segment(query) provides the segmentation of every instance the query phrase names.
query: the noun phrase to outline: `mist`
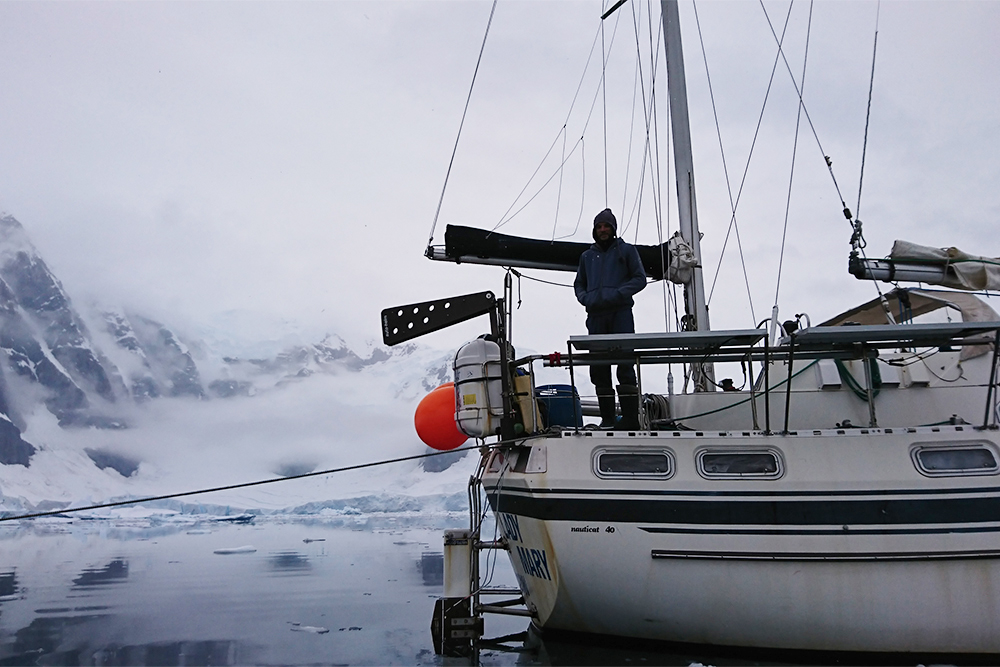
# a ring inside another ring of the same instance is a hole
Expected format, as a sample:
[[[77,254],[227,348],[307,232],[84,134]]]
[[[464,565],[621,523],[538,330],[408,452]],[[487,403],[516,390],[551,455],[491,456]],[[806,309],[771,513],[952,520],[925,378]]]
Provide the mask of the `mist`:
[[[261,358],[335,334],[361,355],[378,345],[382,308],[502,287],[502,268],[433,263],[423,259],[492,5],[484,2],[7,3],[0,8],[0,208],[17,217],[77,306],[128,308],[171,326],[209,376],[225,378],[221,357]],[[705,272],[713,328],[753,328],[778,304],[780,319],[805,312],[815,324],[877,294],[846,271],[851,229],[842,213],[845,204],[862,218],[871,258],[887,254],[895,238],[1000,256],[995,237],[1000,146],[1000,47],[991,32],[1000,22],[999,3],[885,2],[776,3],[680,3]],[[677,229],[656,4],[627,3],[601,26],[601,2],[499,2],[433,238],[440,245],[446,224],[470,225],[538,238],[589,240],[593,215],[608,205],[616,211],[626,240],[656,244]],[[254,396],[202,402],[170,398],[136,407],[123,431],[66,431],[41,411],[29,416],[25,438],[41,447],[32,469],[55,481],[75,468],[84,446],[142,460],[137,477],[119,479],[108,469],[40,488],[26,471],[5,472],[3,493],[37,500],[171,492],[272,476],[281,470],[330,467],[424,452],[412,428],[413,407],[425,389],[398,389],[414,371],[392,365],[393,370],[308,377]],[[585,316],[570,290],[573,274],[527,271],[513,282],[514,342],[520,353],[564,351],[568,335],[583,333]],[[271,507],[334,497],[439,480],[410,463],[326,479],[291,482],[219,498]],[[682,298],[671,285],[651,284],[635,298],[638,332],[675,328]],[[487,330],[486,321],[470,321],[420,341],[440,357]],[[635,52],[658,54],[642,66],[658,71],[656,92],[638,87]],[[646,153],[642,105],[656,97],[657,129]],[[792,78],[801,84],[808,117],[801,116]],[[615,46],[602,73],[601,40]],[[643,385],[663,392],[666,377],[652,377]],[[564,177],[542,185],[566,157]],[[775,58],[787,14],[784,60]]]
[[[5,506],[18,501],[30,508],[42,501],[79,506],[125,497],[148,497],[256,481],[425,454],[432,451],[417,438],[413,425],[414,408],[428,390],[425,380],[427,367],[441,364],[439,352],[428,349],[404,360],[393,359],[357,372],[344,370],[285,379],[253,396],[237,396],[224,399],[163,398],[136,405],[118,414],[130,427],[122,430],[60,428],[53,416],[42,408],[29,415],[25,438],[39,447],[29,466],[1,466],[0,480]],[[232,507],[232,511],[291,509],[305,505],[376,495],[392,506],[398,497],[464,496],[466,483],[476,464],[469,456],[440,472],[426,472],[420,459],[359,470],[180,499],[174,506]],[[137,469],[128,477],[109,467],[97,469],[86,452],[91,451],[138,463]]]

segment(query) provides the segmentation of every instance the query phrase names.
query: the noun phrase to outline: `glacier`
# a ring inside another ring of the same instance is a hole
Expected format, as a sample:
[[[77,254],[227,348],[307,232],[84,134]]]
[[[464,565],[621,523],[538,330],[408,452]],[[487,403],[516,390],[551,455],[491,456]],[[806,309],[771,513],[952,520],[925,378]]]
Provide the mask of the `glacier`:
[[[346,364],[289,376],[271,369],[256,372],[254,394],[204,400],[187,395],[130,405],[124,416],[131,426],[125,429],[63,428],[55,416],[39,407],[29,416],[22,436],[37,448],[29,466],[0,465],[0,512],[13,513],[54,510],[217,487],[430,453],[417,437],[411,420],[417,403],[437,382],[450,361],[450,353],[411,347],[402,354],[386,354],[387,358],[359,369]],[[439,472],[424,459],[153,503],[164,512],[229,514],[241,512],[311,514],[328,511],[412,511],[423,508],[457,512],[466,506],[466,485],[479,457],[473,452],[442,455],[456,460]],[[99,468],[96,452],[113,461],[138,462],[127,476],[110,464]],[[90,517],[128,515],[125,508],[88,511]]]
[[[349,515],[353,512],[458,512],[466,507],[467,482],[479,459],[473,451],[299,479],[285,479],[296,475],[430,453],[418,438],[412,422],[416,405],[425,394],[450,378],[452,353],[413,343],[390,348],[368,341],[360,354],[332,332],[311,343],[270,330],[256,345],[244,330],[237,336],[223,329],[192,332],[176,329],[135,308],[88,303],[80,309],[31,243],[23,226],[11,215],[0,216],[0,511],[5,517],[153,497],[264,480],[282,480],[275,483],[153,502],[138,508],[126,506],[73,513],[74,517],[161,520],[185,515],[288,514]]]

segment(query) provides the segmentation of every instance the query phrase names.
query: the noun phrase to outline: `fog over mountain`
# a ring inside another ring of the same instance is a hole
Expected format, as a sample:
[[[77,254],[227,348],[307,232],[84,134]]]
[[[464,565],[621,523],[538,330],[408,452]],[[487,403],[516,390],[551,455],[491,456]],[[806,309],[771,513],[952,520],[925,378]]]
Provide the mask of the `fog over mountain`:
[[[487,329],[474,319],[392,351],[377,345],[379,311],[385,307],[502,288],[502,269],[426,261],[424,248],[443,243],[446,225],[466,225],[534,238],[588,242],[593,215],[611,206],[627,241],[650,245],[669,238],[678,225],[658,3],[626,3],[602,20],[613,2],[344,2],[254,3],[0,2],[0,349],[0,509],[181,491],[426,452],[413,430],[413,409],[426,390],[446,377],[453,348]],[[804,312],[816,323],[877,296],[877,289],[846,272],[852,229],[842,214],[845,204],[863,221],[869,257],[886,256],[896,239],[996,256],[1000,138],[1000,44],[992,32],[1000,22],[1000,2],[721,3],[680,3],[705,278],[713,329],[752,329],[778,305],[780,320]],[[284,508],[372,494],[464,494],[471,457],[436,474],[415,463],[195,499],[225,507]],[[543,354],[565,349],[566,336],[584,333],[586,314],[573,296],[571,275],[525,270],[512,287],[513,341]],[[677,325],[684,295],[662,281],[637,294],[636,330],[655,333]],[[649,372],[643,388],[666,393],[669,375]]]
[[[418,454],[426,451],[411,428],[415,402],[450,376],[450,354],[410,344],[390,349],[374,345],[359,355],[333,332],[313,344],[290,346],[271,356],[219,355],[208,342],[186,338],[167,324],[127,308],[93,304],[79,309],[12,215],[0,219],[0,504],[14,510],[99,502],[111,497],[154,495],[304,473],[354,463]],[[278,508],[360,494],[380,493],[388,485],[398,491],[415,484],[422,493],[437,494],[436,480],[420,480],[448,466],[416,461],[391,471],[357,475],[339,490],[323,479],[296,483],[297,490],[286,495],[284,489],[198,501],[247,508]],[[452,489],[464,494],[464,482]]]

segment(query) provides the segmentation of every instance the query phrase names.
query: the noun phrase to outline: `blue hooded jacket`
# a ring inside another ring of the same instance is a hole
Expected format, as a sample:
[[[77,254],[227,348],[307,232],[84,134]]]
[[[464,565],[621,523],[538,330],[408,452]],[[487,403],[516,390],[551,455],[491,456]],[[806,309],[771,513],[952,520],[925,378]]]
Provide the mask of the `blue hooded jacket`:
[[[623,309],[629,309],[634,305],[633,296],[646,286],[646,276],[638,252],[635,247],[618,238],[614,238],[605,250],[595,243],[581,255],[579,266],[574,286],[577,299],[586,309],[588,313],[610,312]]]

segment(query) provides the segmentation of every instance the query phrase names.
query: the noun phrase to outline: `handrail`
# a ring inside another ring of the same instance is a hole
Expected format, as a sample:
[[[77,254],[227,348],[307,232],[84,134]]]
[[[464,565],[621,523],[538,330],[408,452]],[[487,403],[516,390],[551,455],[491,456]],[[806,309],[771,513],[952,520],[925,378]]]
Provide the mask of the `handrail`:
[[[998,355],[1000,355],[1000,327],[995,332],[993,343],[993,353],[989,378],[986,402],[986,410],[984,418],[983,428],[985,429],[989,427],[991,413],[996,413],[991,400],[993,396],[998,362]]]
[[[907,348],[943,348],[982,344],[1000,340],[1000,321],[990,322],[953,322],[932,324],[876,325],[854,325],[831,327],[811,327],[794,332],[773,347],[761,330],[747,330],[629,334],[608,334],[570,337],[565,353],[549,355],[529,355],[516,363],[540,361],[547,366],[569,366],[571,385],[575,387],[575,368],[595,365],[620,364],[698,364],[723,362],[762,361],[765,384],[763,388],[765,432],[770,433],[770,392],[783,385],[785,390],[784,433],[789,431],[791,380],[820,359],[864,359],[866,372],[864,394],[869,410],[869,428],[877,428],[874,400],[876,391],[867,362],[878,358],[879,350]],[[987,389],[986,407],[982,428],[997,428],[994,402],[998,392],[996,376],[1000,360],[1000,345],[995,345]],[[783,361],[789,364],[789,377],[772,387],[766,378],[771,364]],[[750,401],[756,409],[756,391],[751,391],[750,398],[700,414],[673,417],[677,422],[736,407]],[[793,363],[811,361],[803,368],[796,370]],[[574,401],[574,413],[578,410]]]
[[[880,349],[896,349],[902,347],[937,347],[979,345],[990,341],[988,335],[1000,330],[1000,322],[954,322],[937,324],[869,325],[806,328],[796,332],[776,346],[757,345],[765,336],[758,330],[745,330],[698,332],[674,332],[658,334],[609,334],[571,337],[567,345],[575,365],[629,363],[634,360],[649,364],[694,363],[737,361],[749,358],[755,361],[832,358],[849,359],[862,358]]]

